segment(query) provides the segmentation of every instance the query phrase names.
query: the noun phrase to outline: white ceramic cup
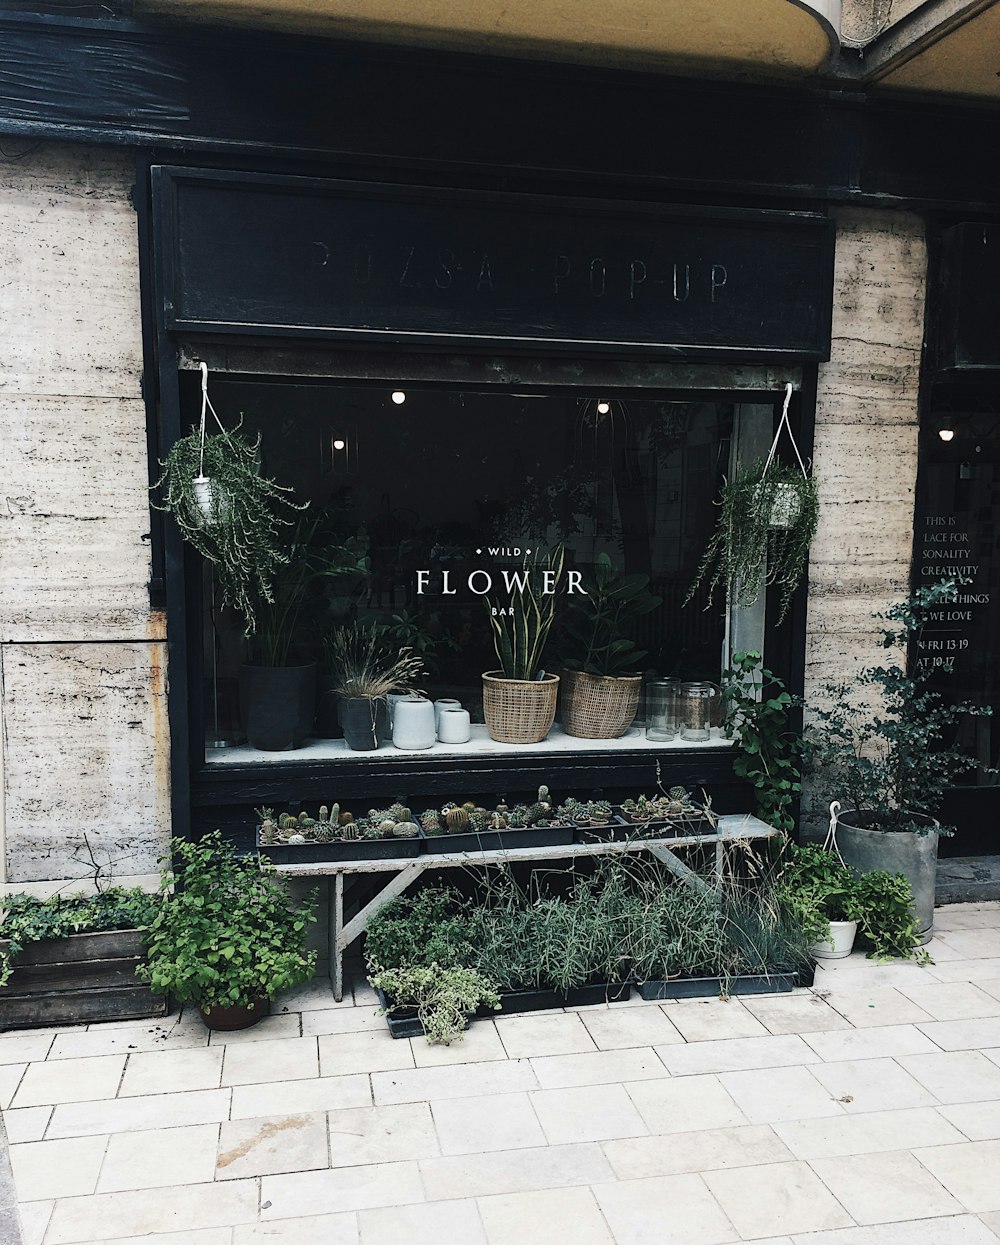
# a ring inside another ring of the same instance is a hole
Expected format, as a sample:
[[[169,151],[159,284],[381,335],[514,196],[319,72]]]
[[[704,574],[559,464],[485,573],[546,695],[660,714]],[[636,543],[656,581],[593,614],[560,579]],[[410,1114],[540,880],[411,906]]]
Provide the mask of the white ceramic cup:
[[[469,742],[471,738],[471,721],[469,712],[463,708],[445,708],[440,711],[437,735],[440,742],[451,744],[460,744]]]
[[[462,704],[458,699],[442,698],[434,701],[435,726],[438,730],[440,726],[440,717],[443,709],[462,709]]]
[[[397,699],[392,727],[392,742],[396,747],[407,750],[420,750],[432,747],[436,741],[434,706],[428,699],[417,696],[408,696]]]

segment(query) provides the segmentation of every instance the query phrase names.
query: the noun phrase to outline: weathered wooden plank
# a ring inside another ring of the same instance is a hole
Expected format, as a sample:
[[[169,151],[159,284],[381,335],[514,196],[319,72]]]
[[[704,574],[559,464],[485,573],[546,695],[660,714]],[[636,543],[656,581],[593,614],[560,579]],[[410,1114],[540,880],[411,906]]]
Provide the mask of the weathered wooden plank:
[[[14,970],[6,987],[0,991],[0,998],[8,993],[14,997],[65,991],[108,989],[136,984],[135,970],[142,957],[130,957],[122,959],[95,960],[64,964],[41,964],[22,966],[16,960]]]
[[[0,993],[0,1031],[8,1029],[155,1017],[168,1014],[166,997],[152,995],[147,986],[135,985],[96,990],[75,990],[16,997]]]
[[[24,947],[17,960],[18,966],[33,965],[67,964],[90,960],[101,960],[141,956],[144,952],[143,937],[137,929],[74,934],[65,938],[39,940]],[[0,952],[9,950],[10,942],[0,939]]]

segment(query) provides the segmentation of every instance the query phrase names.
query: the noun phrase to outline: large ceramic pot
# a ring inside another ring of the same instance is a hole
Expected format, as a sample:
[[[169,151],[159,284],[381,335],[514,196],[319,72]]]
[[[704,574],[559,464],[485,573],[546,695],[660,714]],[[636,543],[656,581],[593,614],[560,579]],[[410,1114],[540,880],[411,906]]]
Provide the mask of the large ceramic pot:
[[[559,676],[546,674],[542,680],[518,680],[505,678],[500,670],[483,673],[483,702],[484,716],[489,735],[494,741],[512,744],[531,744],[543,741],[551,728],[555,717],[559,682]]]
[[[582,672],[564,670],[561,677],[561,703],[562,725],[566,734],[574,737],[592,739],[608,739],[622,737],[631,725],[637,713],[643,676],[597,676]]]
[[[913,892],[917,926],[921,945],[932,938],[938,846],[937,822],[928,817],[913,816],[913,820],[928,824],[928,833],[889,831],[875,828],[874,817],[854,809],[839,813],[836,834],[837,845],[846,864],[861,874],[881,870],[906,876]]]
[[[241,721],[250,746],[265,751],[283,751],[301,747],[312,731],[316,713],[316,693],[317,667],[315,663],[300,666],[286,667],[264,667],[245,665],[240,668],[240,695]]]
[[[391,738],[391,727],[388,703],[385,698],[340,697],[340,720],[345,740],[350,750],[363,751],[376,750],[384,740]]]

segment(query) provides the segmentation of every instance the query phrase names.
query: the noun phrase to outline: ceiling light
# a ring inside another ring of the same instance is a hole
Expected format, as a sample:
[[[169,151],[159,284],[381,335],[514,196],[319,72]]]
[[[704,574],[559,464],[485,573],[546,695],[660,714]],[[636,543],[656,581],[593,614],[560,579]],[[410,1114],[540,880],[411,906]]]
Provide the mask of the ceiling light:
[[[398,405],[402,405],[406,400],[406,393],[400,390],[397,390],[392,392],[391,396],[392,402]]]
[[[940,439],[944,442],[951,442],[954,438],[955,434],[953,429],[949,428],[941,428],[938,432]]]
[[[346,449],[346,441],[338,438],[333,441],[333,449],[336,451],[342,451]]]
[[[610,402],[606,400],[599,400],[596,407],[598,414],[605,415],[609,413],[611,408],[610,406]]]

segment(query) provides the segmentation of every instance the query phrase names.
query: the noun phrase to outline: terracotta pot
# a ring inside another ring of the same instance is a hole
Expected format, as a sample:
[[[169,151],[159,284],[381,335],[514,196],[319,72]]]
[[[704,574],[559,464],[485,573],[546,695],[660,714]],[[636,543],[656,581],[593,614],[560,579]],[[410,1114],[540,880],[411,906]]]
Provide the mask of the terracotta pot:
[[[215,1005],[209,1010],[199,1007],[200,1014],[207,1028],[222,1031],[234,1031],[252,1027],[270,1013],[270,1000],[262,996],[247,1003],[228,1006]]]

